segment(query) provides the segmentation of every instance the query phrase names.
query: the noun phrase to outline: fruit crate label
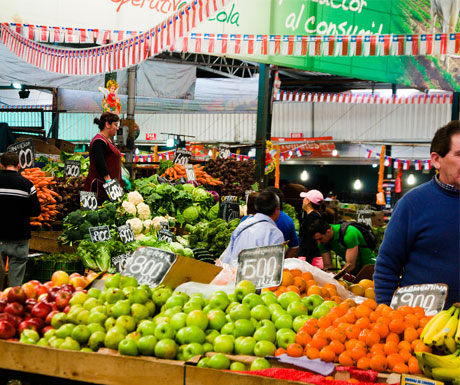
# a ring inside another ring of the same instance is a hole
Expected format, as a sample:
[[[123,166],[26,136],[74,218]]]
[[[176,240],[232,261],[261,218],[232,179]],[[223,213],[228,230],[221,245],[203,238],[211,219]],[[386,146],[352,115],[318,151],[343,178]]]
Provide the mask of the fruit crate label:
[[[20,168],[23,169],[30,168],[34,166],[34,157],[35,157],[33,139],[29,139],[10,145],[7,149],[8,152],[16,152],[18,155]]]
[[[256,289],[260,289],[268,287],[278,286],[281,285],[283,269],[285,248],[283,244],[278,245],[266,246],[242,250],[238,256],[237,272],[236,279],[236,284],[241,281],[245,280],[249,280],[255,285]]]
[[[121,274],[131,276],[136,278],[139,284],[146,284],[150,286],[156,286],[160,284],[175,262],[177,257],[174,253],[151,247],[141,247],[136,250],[126,262],[125,267]]]
[[[217,156],[218,158],[227,159],[230,157],[230,149],[229,145],[223,144],[221,144],[218,149],[218,153]]]
[[[96,193],[92,192],[82,191],[80,191],[80,206],[81,210],[96,210],[98,206],[97,198],[96,197]]]
[[[158,241],[165,241],[168,243],[172,243],[174,240],[174,236],[170,231],[166,230],[160,230],[158,234]]]
[[[184,165],[188,164],[191,158],[192,154],[191,152],[183,149],[177,149],[175,155],[174,164],[177,164]]]
[[[112,201],[117,201],[124,195],[124,191],[117,179],[113,179],[108,182],[109,183],[104,183],[104,187],[107,193],[107,194]]]
[[[103,226],[91,227],[90,226],[89,231],[92,242],[102,242],[109,241],[111,238],[109,227],[106,225]]]
[[[371,211],[367,210],[357,210],[357,222],[366,224],[372,227],[372,224]]]
[[[123,243],[126,244],[135,240],[134,234],[132,230],[130,225],[128,224],[129,225],[124,225],[117,227],[118,232]]]
[[[240,218],[240,212],[239,207],[238,198],[234,196],[222,196],[219,207],[219,217],[223,219],[228,222],[236,218]]]
[[[412,307],[419,306],[423,308],[427,316],[431,316],[437,314],[443,309],[446,299],[448,291],[448,285],[441,283],[435,283],[433,284],[421,284],[405,286],[397,289],[392,298],[390,306],[394,309],[396,309],[402,306],[408,306]]]
[[[81,162],[77,160],[66,160],[65,162],[64,171],[64,175],[67,176],[72,177],[76,177],[80,176],[81,172]]]
[[[185,166],[186,173],[187,177],[187,180],[193,182],[191,181],[196,181],[196,177],[195,172],[193,166],[194,165],[188,164],[186,165]]]
[[[124,269],[126,265],[127,260],[131,257],[131,253],[125,253],[127,254],[123,254],[112,257],[111,261],[112,267],[114,267],[116,271],[116,272],[121,273]]]

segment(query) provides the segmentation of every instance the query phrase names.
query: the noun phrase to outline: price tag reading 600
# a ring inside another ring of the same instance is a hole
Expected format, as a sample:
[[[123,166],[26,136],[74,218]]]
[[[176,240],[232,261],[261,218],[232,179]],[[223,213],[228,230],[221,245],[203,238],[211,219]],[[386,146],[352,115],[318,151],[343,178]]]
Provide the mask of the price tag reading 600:
[[[242,250],[238,256],[238,261],[236,283],[245,280],[251,281],[257,289],[276,286],[280,285],[282,279],[282,275],[284,260],[284,253],[285,249],[283,245],[275,245],[271,246],[266,246]]]
[[[121,239],[124,244],[126,244],[135,240],[135,237],[130,225],[128,224],[129,225],[124,225],[120,226],[117,228]]]

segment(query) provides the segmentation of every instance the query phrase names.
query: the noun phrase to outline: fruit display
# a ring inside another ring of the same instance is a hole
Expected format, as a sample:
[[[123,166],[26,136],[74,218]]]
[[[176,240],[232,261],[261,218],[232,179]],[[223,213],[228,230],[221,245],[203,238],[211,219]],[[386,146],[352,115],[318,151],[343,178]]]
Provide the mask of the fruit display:
[[[374,285],[374,281],[369,279],[363,279],[356,283],[350,283],[346,281],[343,280],[339,281],[345,288],[354,294],[354,295],[361,296],[371,299],[375,299]]]

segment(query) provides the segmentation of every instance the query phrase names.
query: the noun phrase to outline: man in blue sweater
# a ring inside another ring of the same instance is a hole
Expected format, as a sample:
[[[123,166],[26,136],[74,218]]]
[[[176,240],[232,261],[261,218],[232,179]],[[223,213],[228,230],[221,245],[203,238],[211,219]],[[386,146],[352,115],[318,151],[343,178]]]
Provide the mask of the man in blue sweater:
[[[447,283],[449,288],[445,309],[453,303],[460,301],[460,137],[460,121],[453,121],[437,131],[432,141],[430,150],[432,163],[439,172],[432,180],[410,191],[397,203],[388,226],[377,258],[374,276],[376,298],[377,302],[390,304],[394,291],[399,287],[416,284],[433,283]]]

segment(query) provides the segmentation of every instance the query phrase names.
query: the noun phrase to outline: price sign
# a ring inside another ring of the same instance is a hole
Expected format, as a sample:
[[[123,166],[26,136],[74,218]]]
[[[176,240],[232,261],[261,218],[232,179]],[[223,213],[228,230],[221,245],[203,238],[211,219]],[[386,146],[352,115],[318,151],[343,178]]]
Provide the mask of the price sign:
[[[89,231],[92,242],[102,242],[109,241],[111,238],[109,227],[106,225],[102,226],[93,227],[89,228]]]
[[[158,236],[158,241],[165,241],[168,243],[172,243],[174,240],[174,236],[170,231],[166,230],[160,230]]]
[[[108,183],[104,183],[103,187],[104,187],[110,199],[110,200],[115,201],[119,200],[124,194],[124,190],[116,179],[111,179]]]
[[[156,286],[160,284],[176,260],[176,256],[174,253],[151,247],[141,247],[136,250],[126,262],[124,269],[121,274],[135,277],[139,284],[146,284],[150,286]]]
[[[30,168],[34,166],[34,145],[32,139],[27,139],[29,140],[22,141],[9,146],[7,149],[8,152],[16,152],[18,155],[20,168],[23,169]]]
[[[219,217],[223,219],[228,222],[232,220],[233,219],[238,218],[240,217],[239,204],[237,200],[237,197],[233,196],[223,196],[225,197],[221,197],[221,199],[219,207]]]
[[[165,230],[169,231],[169,222],[167,221],[162,221],[160,222],[161,230]]]
[[[227,159],[230,157],[230,149],[229,145],[223,144],[221,144],[218,149],[218,154],[217,156],[218,158]]]
[[[64,170],[64,174],[65,176],[76,177],[80,176],[81,170],[81,162],[76,160],[66,160],[65,163]]]
[[[357,210],[357,222],[366,224],[372,227],[372,224],[371,211],[367,210]]]
[[[132,230],[130,225],[123,225],[118,227],[117,227],[120,237],[123,243],[126,244],[135,240],[134,234]]]
[[[259,289],[267,287],[279,286],[281,282],[284,262],[284,257],[285,247],[282,245],[274,245],[272,246],[266,246],[242,250],[238,256],[238,260],[236,282],[237,283],[243,280],[249,280],[255,285],[256,289]]]
[[[179,164],[184,165],[188,164],[191,158],[192,154],[191,152],[183,149],[177,149],[175,155],[174,164]]]
[[[131,257],[131,253],[125,253],[127,254],[122,254],[111,258],[111,263],[114,268],[115,268],[116,272],[121,273],[124,269],[126,265],[127,260]]]
[[[188,164],[185,167],[187,177],[188,181],[196,181],[196,177],[195,172],[193,166],[194,165]]]
[[[98,206],[97,198],[96,197],[96,193],[92,192],[82,191],[80,191],[80,208],[83,210],[96,210]]]
[[[390,306],[394,309],[407,305],[412,307],[419,306],[423,308],[427,316],[431,316],[437,314],[443,309],[446,299],[448,291],[448,284],[436,283],[434,284],[423,284],[411,285],[399,288],[393,295]]]

